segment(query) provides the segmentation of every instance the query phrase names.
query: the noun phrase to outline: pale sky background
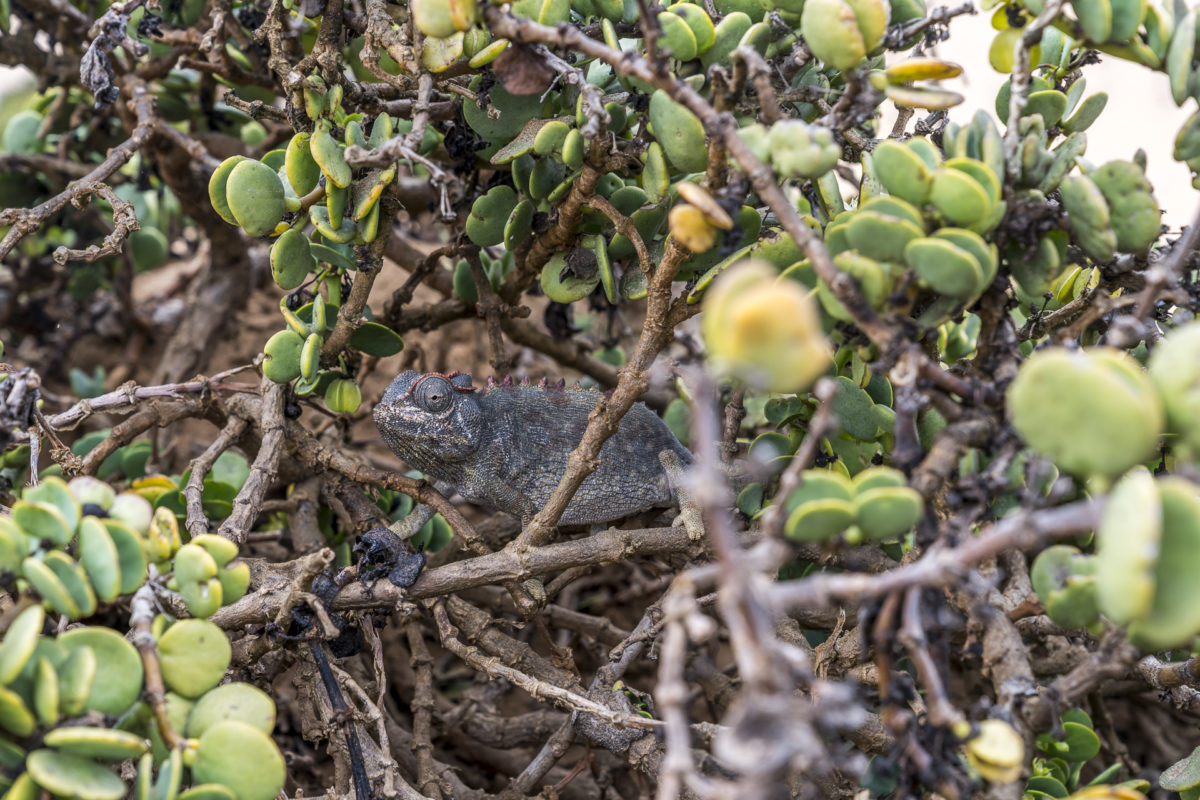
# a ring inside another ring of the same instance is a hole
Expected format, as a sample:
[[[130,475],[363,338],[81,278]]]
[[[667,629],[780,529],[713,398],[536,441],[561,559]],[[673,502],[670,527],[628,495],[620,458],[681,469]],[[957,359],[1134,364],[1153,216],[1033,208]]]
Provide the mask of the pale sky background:
[[[1193,100],[1180,109],[1172,101],[1166,75],[1114,57],[1101,54],[1101,63],[1084,69],[1087,84],[1085,97],[1101,90],[1109,94],[1106,110],[1087,132],[1088,146],[1085,158],[1097,165],[1116,159],[1130,159],[1139,146],[1148,153],[1148,174],[1161,207],[1166,210],[1165,221],[1175,230],[1192,220],[1200,207],[1200,193],[1192,187],[1189,169],[1171,157],[1175,134],[1195,108]],[[943,83],[946,87],[966,96],[968,101],[951,112],[951,119],[966,124],[977,108],[984,108],[994,115],[994,97],[1007,77],[992,70],[987,60],[988,48],[995,33],[990,24],[991,11],[982,11],[975,15],[957,17],[950,22],[951,39],[938,45],[936,55],[964,66],[964,76]],[[930,7],[948,4],[928,2]]]

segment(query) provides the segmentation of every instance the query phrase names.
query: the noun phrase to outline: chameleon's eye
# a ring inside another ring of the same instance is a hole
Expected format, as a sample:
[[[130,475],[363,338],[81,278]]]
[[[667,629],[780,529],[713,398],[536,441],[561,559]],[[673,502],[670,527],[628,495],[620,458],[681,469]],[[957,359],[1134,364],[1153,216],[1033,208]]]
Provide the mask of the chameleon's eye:
[[[421,382],[416,388],[415,392],[417,403],[429,413],[440,413],[445,411],[450,407],[452,400],[452,388],[449,382],[439,377],[429,377]]]

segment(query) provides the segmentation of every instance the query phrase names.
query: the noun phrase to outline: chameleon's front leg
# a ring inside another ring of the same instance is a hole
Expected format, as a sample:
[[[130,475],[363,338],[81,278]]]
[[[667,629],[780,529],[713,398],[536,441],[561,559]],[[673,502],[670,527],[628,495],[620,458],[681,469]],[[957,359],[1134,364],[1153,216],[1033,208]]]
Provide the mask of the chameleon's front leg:
[[[693,494],[687,485],[682,465],[675,453],[669,450],[664,450],[659,453],[659,461],[663,465],[671,489],[680,507],[680,512],[671,526],[681,525],[687,529],[689,539],[693,541],[703,540],[706,534],[701,512]]]

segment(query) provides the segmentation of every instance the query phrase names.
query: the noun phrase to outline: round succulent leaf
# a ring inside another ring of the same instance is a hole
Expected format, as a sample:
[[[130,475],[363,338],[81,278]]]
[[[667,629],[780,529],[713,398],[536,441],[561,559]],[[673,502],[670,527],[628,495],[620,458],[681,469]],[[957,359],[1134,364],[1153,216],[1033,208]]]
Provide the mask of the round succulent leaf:
[[[960,158],[949,159],[943,164],[944,168],[957,170],[966,174],[972,178],[982,187],[992,203],[999,203],[1002,198],[1001,178],[986,164],[982,161],[974,158]]]
[[[1108,0],[1071,0],[1077,18],[1087,39],[1096,44],[1102,44],[1108,42],[1112,33],[1113,21],[1113,4]]]
[[[74,526],[70,525],[57,506],[44,502],[32,502],[22,499],[12,505],[11,514],[12,519],[25,534],[34,539],[45,539],[58,546],[65,546],[70,542],[74,534]]]
[[[832,409],[838,419],[840,428],[848,434],[862,441],[874,440],[879,435],[879,429],[872,411],[875,404],[868,394],[854,382],[844,376],[838,376],[836,380],[838,389],[832,403]]]
[[[1099,617],[1095,579],[1090,576],[1070,576],[1063,588],[1050,594],[1045,603],[1047,614],[1054,623],[1065,629],[1072,630],[1085,628],[1095,623]]]
[[[912,223],[925,231],[925,220],[920,210],[913,204],[904,200],[897,196],[887,195],[880,195],[867,199],[861,206],[858,212],[852,211],[842,214],[829,224],[847,224],[859,212],[866,211],[904,220]]]
[[[289,328],[275,333],[267,342],[264,347],[265,358],[262,364],[263,375],[277,383],[287,383],[299,377],[301,372],[300,356],[306,340]]]
[[[298,228],[288,228],[271,246],[271,275],[280,288],[289,291],[299,287],[308,278],[308,274],[317,268],[317,259],[313,258],[311,246],[307,236]]]
[[[58,613],[71,619],[78,619],[82,613],[71,592],[53,570],[41,560],[29,556],[22,563],[21,574],[45,604]]]
[[[907,480],[903,473],[895,468],[883,466],[874,466],[864,470],[853,477],[851,484],[855,493],[862,493],[876,488],[903,487],[907,486]]]
[[[712,19],[700,5],[688,2],[681,2],[670,6],[668,10],[682,19],[687,24],[694,36],[697,55],[703,55],[713,46],[716,40],[716,31]]]
[[[555,159],[544,158],[537,161],[530,173],[529,182],[529,195],[535,200],[547,200],[559,189],[566,176],[564,166]],[[501,231],[512,210],[510,205],[500,221]]]
[[[235,792],[239,800],[272,800],[284,785],[286,770],[282,755],[269,736],[249,723],[230,720],[211,725],[198,740],[192,771],[193,779],[199,783],[218,783],[226,786]]]
[[[810,542],[820,542],[839,534],[855,522],[855,506],[850,502],[833,498],[811,500],[801,505],[789,515],[784,527],[785,535],[793,541]]]
[[[1149,379],[1134,360],[1120,351],[1100,349],[1070,352],[1057,348],[1038,351],[1027,360],[1006,393],[1009,415],[1020,436],[1030,447],[1053,460],[1059,468],[1074,474],[1114,477],[1148,458],[1155,450],[1164,424],[1161,403]]]
[[[820,60],[839,71],[847,71],[857,66],[866,56],[868,49],[864,34],[853,7],[843,0],[806,0],[801,18],[801,33],[812,51]]]
[[[85,709],[98,669],[95,651],[89,646],[82,646],[63,655],[64,650],[56,645],[57,653],[54,649],[42,648],[49,652],[50,657],[38,655],[39,661],[46,660],[55,667],[58,678],[58,692],[60,709],[63,715],[76,716],[82,713]]]
[[[317,187],[321,174],[320,168],[312,156],[311,149],[311,135],[307,132],[300,132],[295,134],[289,142],[285,152],[284,169],[288,182],[298,195],[306,195],[311,192]]]
[[[179,794],[178,800],[238,800],[237,794],[227,786],[215,783],[207,783],[190,787]]]
[[[1089,761],[1099,754],[1101,744],[1097,735],[1090,727],[1077,722],[1064,720],[1062,724],[1064,735],[1061,740],[1066,745],[1066,749],[1057,755],[1070,763],[1081,763]]]
[[[399,334],[382,324],[370,321],[366,321],[361,324],[351,336],[348,342],[349,346],[366,354],[382,358],[398,354],[403,348],[403,340]]]
[[[272,233],[281,220],[285,211],[284,191],[283,186],[276,172],[262,162],[251,159],[246,159],[236,165],[230,173],[226,186],[226,195],[230,210],[238,224],[250,235],[256,237]]]
[[[15,692],[7,688],[0,687],[0,727],[18,737],[26,737],[33,733],[36,723],[35,717],[26,705],[24,700]]]
[[[1093,569],[1091,564],[1078,548],[1070,545],[1053,545],[1042,550],[1034,560],[1030,572],[1030,577],[1034,590],[1044,601],[1064,587],[1071,576],[1090,573]]]
[[[214,171],[209,181],[208,188],[210,202],[214,210],[223,220],[232,225],[238,224],[229,205],[227,197],[227,183],[233,169],[242,162],[247,160],[245,156],[235,155],[224,160]]]
[[[60,688],[58,674],[56,669],[49,659],[40,656],[36,663],[32,699],[33,709],[39,723],[44,726],[50,727],[58,724],[61,716],[60,695]]]
[[[955,63],[936,58],[922,57],[912,57],[900,62],[887,66],[883,72],[889,81],[895,83],[906,83],[921,80],[943,80],[953,78],[962,74],[963,70],[961,66]],[[895,16],[893,8],[893,22]]]
[[[143,800],[177,800],[182,785],[185,769],[182,753],[182,748],[174,748],[169,753],[160,767],[159,773],[152,786],[150,797]]]
[[[574,302],[590,295],[601,282],[598,270],[587,278],[574,275],[564,275],[567,265],[567,258],[562,254],[555,254],[542,269],[540,281],[543,292],[554,302],[565,303]]]
[[[222,604],[227,605],[232,604],[243,597],[249,588],[251,576],[249,565],[243,561],[224,567],[217,576],[221,586]]]
[[[1072,229],[1078,238],[1084,228],[1097,231],[1108,231],[1111,221],[1109,205],[1104,195],[1090,177],[1083,175],[1068,175],[1061,183],[1059,189]],[[1103,253],[1094,254],[1089,251],[1089,254],[1101,261]],[[1110,250],[1106,258],[1111,258],[1112,254]]]
[[[1200,583],[1194,579],[1200,567],[1200,497],[1195,486],[1185,479],[1169,477],[1157,481],[1162,503],[1162,535],[1160,541],[1160,554],[1155,567],[1155,592],[1152,606],[1147,614],[1130,625],[1129,634],[1135,644],[1148,650],[1157,650],[1186,645],[1200,630]]]
[[[1160,774],[1158,781],[1160,787],[1168,791],[1183,792],[1200,786],[1200,747],[1197,747],[1186,757],[1174,763]]]
[[[146,577],[147,563],[144,546],[141,537],[129,526],[120,520],[108,518],[102,521],[117,551],[120,568],[121,581],[119,591],[120,596],[131,594],[142,585]]]
[[[1146,615],[1152,606],[1155,588],[1155,569],[1159,554],[1162,531],[1162,512],[1157,483],[1145,467],[1139,466],[1129,471],[1114,487],[1110,493],[1096,535],[1097,552],[1095,565],[1099,609],[1117,625],[1125,625]]]
[[[492,147],[498,150],[501,145],[512,140],[522,129],[530,119],[540,115],[543,105],[539,95],[514,95],[508,92],[501,86],[493,86],[487,93],[488,104],[499,112],[499,116],[492,120],[487,111],[474,102],[468,101],[463,103],[463,115],[468,125],[483,139],[492,143]],[[486,149],[478,152],[489,158],[491,153]],[[477,88],[473,82],[472,89]]]
[[[762,507],[764,496],[764,491],[761,483],[755,482],[748,485],[741,490],[738,495],[735,504],[740,513],[748,517],[754,517]]]
[[[944,227],[934,232],[933,238],[945,240],[970,253],[975,257],[982,273],[982,285],[989,285],[997,274],[999,262],[995,246],[989,243],[974,231],[960,228]]]
[[[505,39],[499,39],[492,42],[480,50],[469,58],[468,65],[473,69],[479,69],[494,61],[506,50],[509,45],[509,40]]]
[[[532,146],[532,152],[539,156],[546,156],[556,152],[561,152],[562,145],[567,135],[572,128],[566,121],[557,119],[542,121],[538,120],[541,124],[536,131]]]
[[[42,791],[33,780],[30,774],[26,771],[21,773],[13,782],[11,786],[3,795],[4,800],[37,800],[40,796]],[[23,766],[24,760],[22,758],[22,764],[18,766]]]
[[[218,566],[223,567],[239,555],[239,549],[236,543],[222,536],[214,534],[202,534],[191,538],[190,544],[201,547],[208,552]],[[236,489],[241,487],[233,487]]]
[[[619,283],[619,290],[622,298],[630,301],[644,299],[648,294],[648,282],[645,274],[641,269],[633,268],[628,268],[622,273]]]
[[[1117,248],[1123,252],[1141,253],[1147,250],[1158,238],[1162,225],[1162,217],[1153,193],[1153,188],[1142,170],[1134,162],[1116,160],[1106,163],[1089,176],[1103,195],[1111,211],[1111,224],[1116,237]]]
[[[83,519],[79,527],[78,538],[78,551],[80,562],[99,600],[110,603],[119,596],[122,582],[121,559],[115,543],[103,522],[96,517],[88,516]]]
[[[270,696],[250,683],[232,682],[217,687],[204,694],[195,704],[187,718],[186,735],[190,738],[200,738],[212,725],[229,720],[235,720],[246,723],[269,735],[274,728],[276,716],[275,704]]]
[[[49,749],[40,749],[29,754],[25,765],[33,780],[42,788],[58,796],[78,800],[123,800],[127,791],[124,781],[109,769],[89,759]]]
[[[834,499],[850,502],[854,499],[854,489],[850,479],[840,472],[818,469],[811,469],[803,471],[801,484],[789,494],[784,502],[784,512],[790,513],[804,504],[817,500]]]
[[[699,119],[687,108],[673,100],[663,90],[656,90],[651,97],[648,114],[652,132],[666,157],[679,171],[686,173],[701,172],[707,167],[708,150],[705,144],[705,131]],[[656,194],[643,182],[643,187],[653,198]]]
[[[464,34],[460,31],[455,31],[444,37],[429,37],[424,40],[421,55],[421,65],[430,72],[436,74],[446,71],[464,56]]]
[[[200,619],[206,619],[216,613],[223,603],[222,585],[218,578],[215,577],[206,581],[179,583],[179,592],[191,616]]]
[[[174,556],[173,565],[174,578],[181,583],[190,583],[206,581],[217,576],[218,566],[216,561],[205,549],[189,542],[183,545]]]
[[[93,651],[95,664],[104,666],[104,680],[90,681],[90,689],[84,704],[85,708],[118,717],[136,702],[141,692],[144,673],[141,659],[136,649],[123,637],[111,629],[99,627],[83,627],[70,630],[58,636],[57,641],[70,655],[81,648],[89,648]],[[60,670],[60,677],[65,682],[68,678],[68,671],[65,665]],[[66,708],[64,691],[64,713]],[[67,664],[72,662],[69,655]]]
[[[908,243],[924,235],[923,229],[910,221],[864,210],[853,214],[844,228],[849,244],[863,255],[873,259],[884,261],[899,261],[903,259],[904,251]]]
[[[532,223],[535,210],[534,204],[527,199],[519,202],[514,207],[505,224],[504,231],[504,245],[510,251],[515,251],[518,247],[530,234],[532,230]]]
[[[158,643],[163,678],[168,687],[187,698],[199,697],[217,685],[225,674],[231,660],[231,647],[223,631],[215,625],[204,620],[189,619],[179,621],[167,629]]]
[[[851,251],[838,253],[834,258],[835,265],[841,270],[857,280],[867,302],[874,308],[879,308],[890,289],[890,281],[882,265],[875,260]],[[822,281],[818,284],[817,296],[822,306],[829,315],[835,319],[843,321],[851,321],[852,317],[841,302],[834,295],[829,286]]]
[[[713,43],[700,57],[700,65],[707,71],[709,67],[715,64],[725,64],[751,27],[755,22],[743,11],[730,11],[723,16],[713,31]],[[697,44],[701,42],[697,39]]]
[[[15,772],[19,768],[23,767],[27,753],[22,747],[6,739],[0,738],[0,766]]]
[[[658,41],[659,46],[670,53],[676,59],[682,61],[690,61],[698,55],[698,44],[696,38],[689,25],[680,17],[670,11],[659,12],[657,18],[663,35]]]
[[[934,173],[928,201],[936,208],[943,218],[956,225],[968,226],[981,220],[990,213],[994,205],[984,188],[974,179],[960,170],[943,168]]]
[[[503,241],[505,224],[518,202],[517,194],[509,185],[499,185],[494,187],[474,202],[466,223],[466,232],[471,241],[482,247],[499,244]]]
[[[21,612],[9,626],[0,643],[0,684],[9,685],[24,668],[32,656],[41,633],[44,620],[44,608],[40,605],[32,605]]]
[[[139,757],[149,749],[148,740],[129,732],[110,728],[83,726],[63,726],[48,732],[44,738],[44,744],[62,753],[87,758],[94,758],[106,761],[121,761]]]
[[[1106,92],[1099,92],[1086,98],[1062,124],[1063,133],[1072,134],[1085,131],[1095,122],[1107,106],[1108,96]]]
[[[872,153],[876,174],[886,190],[892,195],[919,206],[925,202],[932,186],[933,176],[929,167],[911,148],[891,139],[886,139],[875,147]]]
[[[856,522],[868,538],[877,540],[897,537],[909,531],[923,516],[923,500],[920,494],[907,486],[881,486],[858,491],[855,497]]]
[[[1023,116],[1041,115],[1047,127],[1052,127],[1059,123],[1067,109],[1067,95],[1054,89],[1030,93]]]
[[[956,298],[973,297],[985,288],[984,274],[980,263],[972,253],[945,239],[929,237],[914,240],[907,245],[904,254],[905,262],[921,279],[923,284],[940,294]]]
[[[22,559],[31,551],[31,539],[13,520],[11,516],[0,516],[0,570],[7,572],[18,572]]]
[[[37,485],[26,489],[21,497],[28,502],[40,502],[49,504],[58,509],[66,523],[67,527],[73,531],[78,524],[81,514],[81,508],[80,504],[66,483],[60,478],[56,476],[47,476]]]
[[[1148,371],[1161,396],[1171,430],[1179,434],[1184,444],[1194,452],[1200,450],[1200,355],[1200,322],[1192,322],[1169,331],[1153,350],[1148,365]]]

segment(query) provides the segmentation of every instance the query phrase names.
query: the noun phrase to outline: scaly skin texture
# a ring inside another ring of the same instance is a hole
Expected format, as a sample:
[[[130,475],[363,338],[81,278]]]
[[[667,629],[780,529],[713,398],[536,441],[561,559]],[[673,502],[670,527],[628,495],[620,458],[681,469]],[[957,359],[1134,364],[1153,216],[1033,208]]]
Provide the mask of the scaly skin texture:
[[[579,443],[599,396],[598,391],[555,385],[489,381],[485,388],[472,387],[470,375],[404,372],[395,378],[374,410],[374,419],[386,443],[400,459],[438,481],[448,483],[467,500],[499,509],[524,520],[532,517],[549,500],[566,468],[569,454]],[[588,524],[608,522],[672,502],[672,493],[658,453],[672,451],[686,467],[693,459],[656,414],[639,402],[624,416],[617,431],[601,448],[598,468],[585,480],[561,519],[561,524]]]

